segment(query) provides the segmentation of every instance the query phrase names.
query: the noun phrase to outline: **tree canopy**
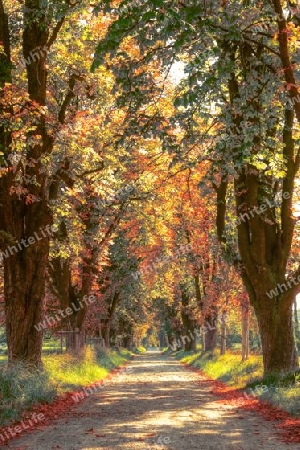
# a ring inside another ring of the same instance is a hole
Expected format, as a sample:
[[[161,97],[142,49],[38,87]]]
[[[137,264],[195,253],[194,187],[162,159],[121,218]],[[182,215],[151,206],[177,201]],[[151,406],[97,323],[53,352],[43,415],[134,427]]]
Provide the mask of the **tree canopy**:
[[[28,0],[12,3],[0,0],[0,215],[1,281],[9,361],[23,359],[39,366],[44,329],[40,325],[48,317],[52,333],[67,330],[104,338],[106,344],[139,345],[143,339],[155,341],[160,334],[167,346],[189,335],[183,344],[188,351],[196,348],[195,330],[202,326],[202,351],[213,351],[219,342],[224,353],[230,321],[243,337],[243,358],[248,356],[249,328],[261,338],[265,373],[288,371],[298,367],[296,297],[300,292],[299,233],[300,94],[299,51],[300,10],[294,2],[277,0],[256,2],[250,0],[216,1],[169,0],[121,1],[52,1]]]

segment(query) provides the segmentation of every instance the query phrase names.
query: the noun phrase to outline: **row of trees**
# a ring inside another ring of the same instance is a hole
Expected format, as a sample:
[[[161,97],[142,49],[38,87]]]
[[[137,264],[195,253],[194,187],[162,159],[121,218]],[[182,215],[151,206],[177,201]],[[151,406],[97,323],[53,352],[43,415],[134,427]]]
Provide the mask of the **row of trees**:
[[[255,3],[241,0],[211,4],[186,1],[122,2],[112,8],[107,0],[91,7],[88,1],[27,0],[11,5],[9,1],[0,0],[0,247],[3,253],[3,293],[9,362],[20,359],[40,366],[44,318],[71,308],[72,312],[53,325],[54,330],[78,330],[95,336],[102,334],[107,344],[123,335],[123,344],[139,343],[153,321],[164,325],[170,339],[195,332],[195,327],[210,324],[203,340],[203,351],[213,351],[217,342],[216,321],[221,321],[221,345],[223,354],[226,348],[226,316],[237,307],[242,311],[243,335],[243,357],[247,357],[250,302],[258,322],[263,351],[265,372],[292,370],[298,366],[292,319],[292,309],[300,282],[271,298],[266,294],[277,286],[299,276],[297,218],[294,212],[299,164],[299,130],[298,73],[293,61],[300,57],[296,43],[299,38],[298,11],[289,3],[288,13],[281,1]],[[177,60],[186,73],[180,83],[172,83],[169,73]],[[98,300],[88,306],[82,300],[93,293]],[[51,237],[44,230],[53,224],[56,228]],[[266,23],[264,31],[257,28],[262,19]],[[7,252],[12,245],[18,247],[16,252]],[[185,349],[191,349],[195,343],[192,339]],[[31,241],[36,234],[42,238]]]
[[[94,68],[113,60],[116,75],[123,88],[122,101],[134,103],[141,108],[150,107],[155,100],[151,89],[145,89],[144,79],[150,74],[141,67],[144,62],[156,61],[168,72],[175,61],[184,61],[186,75],[178,89],[175,102],[176,110],[163,129],[154,125],[152,131],[163,140],[164,148],[175,154],[175,161],[181,161],[183,167],[198,167],[205,159],[208,163],[206,180],[215,188],[217,203],[217,235],[225,256],[239,271],[257,318],[262,341],[265,372],[290,370],[298,366],[292,322],[292,306],[300,289],[299,282],[270,299],[268,293],[278,285],[285,285],[287,281],[300,275],[296,229],[297,218],[294,214],[295,190],[300,161],[299,146],[299,127],[300,115],[298,62],[299,58],[299,10],[293,2],[277,0],[257,2],[240,0],[202,3],[192,1],[168,2],[157,1],[143,3],[143,7],[123,0],[121,11],[98,46]],[[250,220],[240,221],[236,233],[232,233],[233,217],[248,212]],[[134,57],[124,47],[129,40],[139,49],[139,58]],[[270,205],[262,213],[250,214],[265,205]],[[264,31],[257,26],[264,22]],[[109,2],[103,2],[110,12]]]

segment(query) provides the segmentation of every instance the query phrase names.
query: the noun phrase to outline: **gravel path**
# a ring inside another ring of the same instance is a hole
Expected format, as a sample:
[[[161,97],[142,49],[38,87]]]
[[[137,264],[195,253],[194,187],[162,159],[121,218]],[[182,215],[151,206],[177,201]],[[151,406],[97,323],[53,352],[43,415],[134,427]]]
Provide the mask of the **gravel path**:
[[[285,444],[277,440],[273,423],[265,421],[254,412],[245,411],[229,405],[222,406],[219,398],[210,393],[211,387],[208,382],[183,367],[172,357],[161,356],[159,352],[148,352],[137,357],[129,364],[132,370],[114,378],[101,390],[89,396],[76,407],[71,410],[62,418],[54,421],[43,429],[30,432],[11,442],[6,448],[22,450],[50,450],[54,449],[73,450],[225,450],[299,450],[299,444]]]

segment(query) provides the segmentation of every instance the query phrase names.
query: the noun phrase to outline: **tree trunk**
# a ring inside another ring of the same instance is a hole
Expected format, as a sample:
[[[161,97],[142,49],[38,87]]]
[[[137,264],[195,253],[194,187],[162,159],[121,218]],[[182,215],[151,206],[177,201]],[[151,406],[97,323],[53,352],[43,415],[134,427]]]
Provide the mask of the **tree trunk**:
[[[224,310],[222,314],[221,329],[221,338],[220,353],[221,355],[225,355],[226,351],[227,338],[226,319],[226,311]]]
[[[133,336],[130,334],[128,337],[126,348],[129,350],[132,350],[134,345],[133,342]]]
[[[181,337],[182,344],[185,351],[196,351],[196,337],[194,333],[195,324],[193,319],[191,319],[191,313],[189,310],[189,295],[185,291],[184,287],[182,287],[181,298],[182,306],[181,311],[181,315],[182,321],[184,328],[183,334]]]
[[[84,346],[84,337],[82,333],[82,332],[76,330],[74,331],[70,331],[70,332],[66,334],[66,350],[70,352],[74,352],[76,353],[81,350]]]
[[[204,349],[202,349],[202,352],[210,352],[212,353],[215,349],[217,345],[217,326],[215,317],[211,316],[206,318],[206,322],[204,336]]]
[[[261,338],[263,352],[264,370],[265,374],[274,373],[282,373],[294,370],[299,367],[294,337],[292,319],[292,302],[289,307],[284,304],[281,298],[272,306],[268,298],[268,302],[264,301],[264,309],[262,306],[262,302],[257,306],[256,311]]]
[[[244,361],[248,359],[249,355],[249,305],[245,302],[243,302],[242,305],[242,361]]]
[[[43,317],[46,271],[49,248],[49,233],[44,229],[53,222],[48,204],[48,179],[41,162],[41,156],[51,153],[54,138],[47,134],[45,114],[38,109],[46,103],[46,63],[47,51],[41,52],[37,60],[32,55],[38,48],[45,48],[49,36],[47,20],[39,0],[26,0],[24,10],[23,55],[32,61],[26,65],[29,100],[26,106],[35,111],[35,129],[26,133],[26,159],[23,164],[15,173],[10,169],[0,179],[0,228],[2,233],[0,243],[2,251],[8,252],[4,262],[4,287],[7,328],[8,354],[9,363],[15,360],[21,360],[37,366],[41,366],[41,356],[43,332],[36,329]],[[0,84],[8,79],[11,70],[9,33],[7,17],[4,11],[3,2],[0,0],[0,40],[4,42],[5,64],[3,64],[3,53],[1,58],[0,73]],[[6,158],[15,150],[11,144],[11,128],[0,128],[0,148]],[[15,122],[14,112],[9,110],[10,100],[8,100],[7,114],[11,114],[12,129]],[[21,194],[13,193],[14,186],[19,186],[18,176],[21,180]],[[29,194],[35,203],[27,201]],[[0,93],[5,100],[5,90]]]
[[[101,326],[102,334],[102,338],[103,338],[105,343],[105,347],[109,348],[110,346],[110,320],[104,320],[104,323],[103,321]]]
[[[71,280],[71,271],[70,258],[63,258],[60,257],[52,259],[49,266],[50,276],[50,289],[56,298],[59,299],[61,311],[64,313],[60,321],[54,322],[55,328],[58,328],[66,333],[66,351],[77,352],[84,346],[84,341],[82,329],[84,314],[78,317],[78,313],[83,309],[86,309],[84,301],[79,304],[82,293],[77,292],[76,286],[73,286]],[[62,238],[63,237],[60,233],[62,229],[65,229],[65,225],[62,221],[57,237]],[[70,308],[73,311],[71,315],[65,315],[65,311]]]
[[[8,349],[8,359],[10,363],[16,360],[22,360],[37,366],[41,366],[41,356],[43,335],[43,331],[39,331],[34,327],[42,321],[43,317],[45,285],[45,277],[47,264],[48,250],[48,239],[44,239],[27,249],[9,257],[4,261],[4,283],[6,326]]]
[[[299,351],[300,349],[300,334],[299,323],[297,307],[297,301],[295,297],[294,304],[294,323],[296,342],[296,346]]]
[[[102,327],[102,332],[103,338],[107,347],[110,347],[110,341],[111,335],[110,337],[111,329],[111,323],[114,317],[116,310],[117,307],[120,301],[120,292],[116,291],[112,288],[110,289],[112,289],[110,297],[110,303],[108,307],[107,313],[107,317],[104,321]]]
[[[159,337],[160,343],[160,348],[169,347],[169,342],[167,332],[163,329],[161,330],[160,331]]]
[[[248,105],[257,113],[250,119],[255,131],[252,138],[251,158],[240,164],[242,152],[240,143],[234,145],[230,153],[235,169],[239,166],[236,176],[231,177],[227,164],[220,169],[221,178],[216,187],[217,195],[217,235],[226,256],[231,259],[242,278],[258,321],[263,349],[264,374],[294,370],[299,367],[295,346],[292,322],[292,305],[299,288],[297,279],[300,274],[300,266],[291,269],[291,254],[296,222],[293,212],[293,198],[296,178],[300,162],[298,150],[295,144],[295,135],[294,130],[295,112],[287,105],[282,105],[282,116],[275,124],[269,125],[265,133],[260,132],[265,121],[262,111],[268,111],[268,102],[265,109],[261,109],[262,98],[254,95]],[[255,62],[252,54],[247,46],[241,46],[241,61],[237,60],[235,53],[230,48],[228,55],[233,65],[227,84],[231,109],[230,121],[234,127],[235,134],[239,135],[240,126],[246,118],[246,112],[239,115],[235,113],[237,105],[241,106],[241,88],[250,81],[248,69],[241,76],[240,62],[262,76],[266,68],[260,58]],[[269,149],[270,155],[266,157],[266,164],[270,166],[273,158],[280,153],[285,161],[285,174],[279,183],[275,176],[264,169],[258,169],[253,162],[257,155],[257,149],[264,148],[264,137],[273,137],[282,141],[282,146],[279,150]],[[233,180],[237,220],[238,254],[228,240],[226,231],[228,190]],[[285,38],[285,22],[278,21],[282,28],[279,41],[280,52]],[[288,61],[287,67],[290,72],[292,67]],[[279,128],[280,119],[284,125]],[[295,92],[298,88],[292,87]],[[297,103],[298,113],[300,108]]]
[[[57,326],[61,329],[77,331],[82,332],[84,321],[87,309],[86,299],[90,296],[91,276],[90,265],[85,265],[81,275],[82,281],[81,289],[79,290],[77,285],[73,285],[71,276],[72,272],[71,262],[70,258],[63,258],[59,257],[52,259],[49,266],[50,276],[50,289],[54,295],[59,300],[61,310],[64,311],[69,308],[73,311],[71,315],[67,315],[59,322],[57,322]],[[70,346],[72,341],[70,340]]]
[[[191,351],[195,352],[196,350],[196,338],[190,335],[185,335],[184,337],[183,335],[184,343],[184,350],[187,351]],[[189,339],[184,339],[185,337],[189,337]]]

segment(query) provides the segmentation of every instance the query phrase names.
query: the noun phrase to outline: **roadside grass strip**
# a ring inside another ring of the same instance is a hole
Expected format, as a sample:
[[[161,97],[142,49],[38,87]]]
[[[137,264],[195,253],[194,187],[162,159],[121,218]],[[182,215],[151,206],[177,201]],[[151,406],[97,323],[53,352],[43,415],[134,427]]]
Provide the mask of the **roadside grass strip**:
[[[43,393],[43,398],[38,399],[34,390],[28,394],[27,404],[19,405],[17,397],[14,404],[13,397],[5,398],[5,393],[2,389],[0,400],[0,406],[3,412],[6,404],[7,412],[6,416],[2,414],[2,427],[0,427],[0,446],[5,445],[11,440],[26,432],[39,429],[52,420],[57,419],[80,403],[87,396],[76,397],[78,393],[106,383],[119,373],[126,371],[126,363],[134,357],[133,353],[125,349],[119,351],[102,349],[97,352],[87,347],[78,358],[78,356],[66,354],[60,355],[49,355],[44,357],[45,372],[40,376],[47,377],[48,383],[43,390],[51,393],[48,398]],[[24,390],[27,385],[18,383],[18,374],[16,370],[15,375],[16,383],[21,389],[19,396],[24,397]],[[6,386],[10,387],[12,376]],[[6,396],[12,391],[7,388]],[[14,414],[9,414],[12,409]]]

